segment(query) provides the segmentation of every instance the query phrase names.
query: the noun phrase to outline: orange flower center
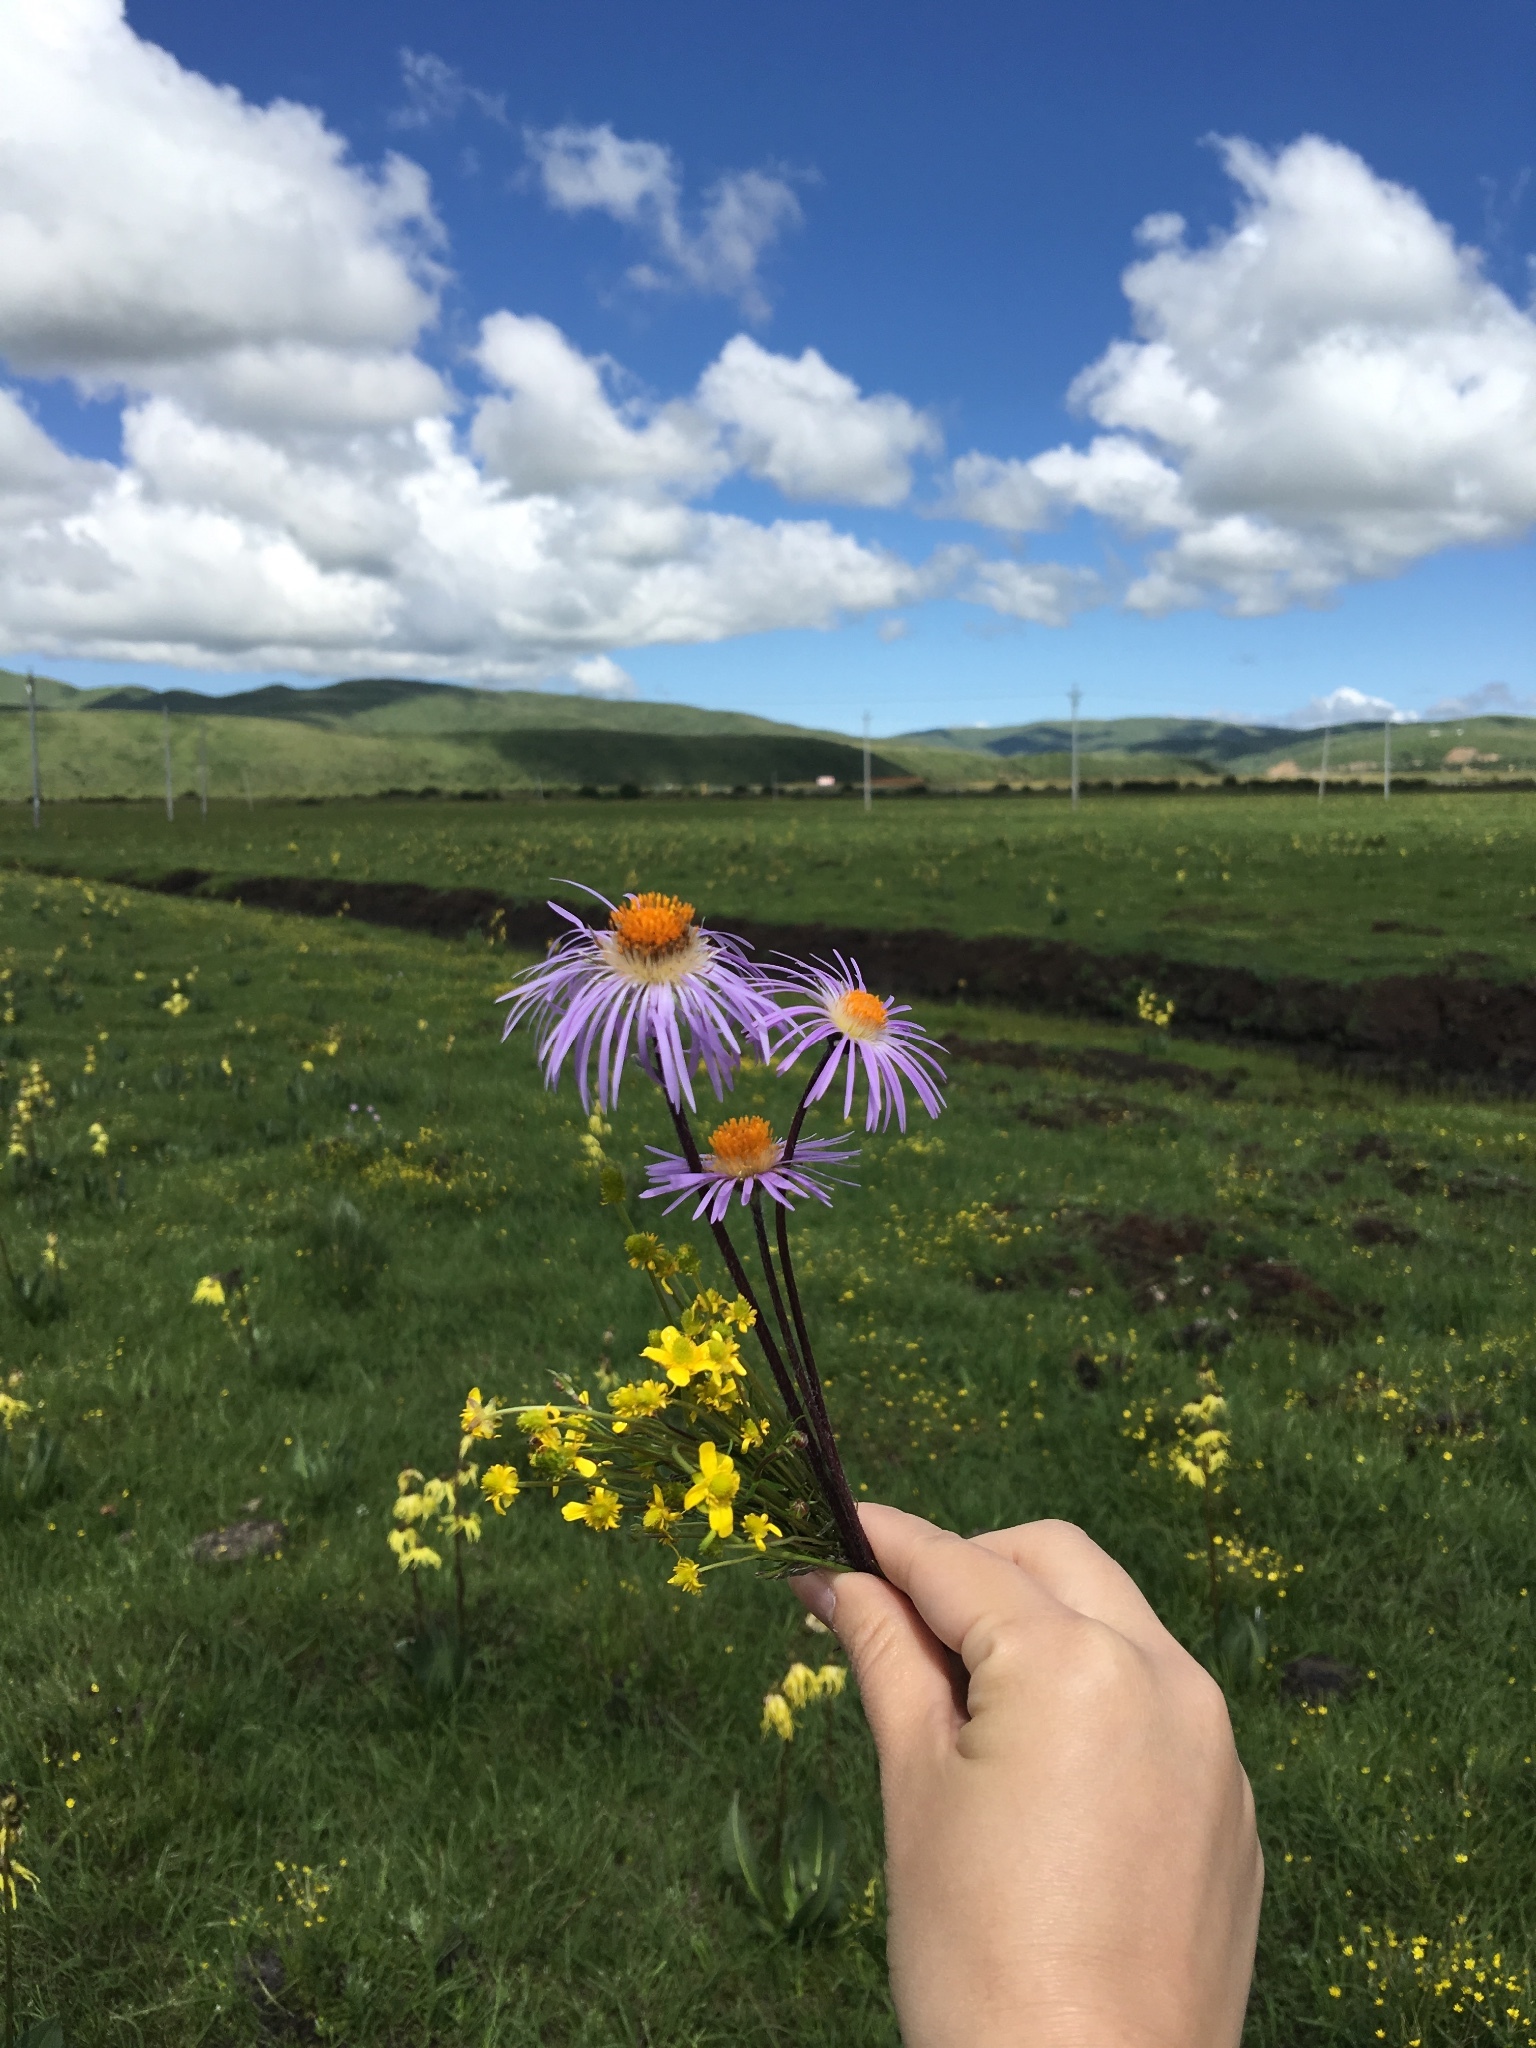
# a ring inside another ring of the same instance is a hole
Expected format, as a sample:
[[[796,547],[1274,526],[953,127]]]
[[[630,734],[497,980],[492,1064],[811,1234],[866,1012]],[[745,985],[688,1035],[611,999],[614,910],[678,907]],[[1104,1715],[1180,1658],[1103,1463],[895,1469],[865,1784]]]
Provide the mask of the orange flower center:
[[[781,1147],[774,1138],[769,1122],[760,1116],[730,1118],[717,1127],[708,1140],[717,1170],[736,1178],[767,1172],[777,1163]]]
[[[843,992],[830,1006],[831,1020],[838,1029],[851,1038],[866,1039],[878,1036],[889,1022],[886,1003],[862,987]]]
[[[611,910],[610,922],[621,948],[628,954],[653,959],[678,949],[687,941],[695,915],[694,906],[674,896],[649,892],[630,895],[625,903]]]

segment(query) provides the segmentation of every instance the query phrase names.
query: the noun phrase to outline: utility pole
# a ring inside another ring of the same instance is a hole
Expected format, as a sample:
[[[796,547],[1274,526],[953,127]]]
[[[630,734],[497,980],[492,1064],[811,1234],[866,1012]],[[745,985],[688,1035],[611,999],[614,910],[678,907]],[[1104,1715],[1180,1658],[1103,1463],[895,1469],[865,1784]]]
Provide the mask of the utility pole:
[[[169,822],[174,822],[174,797],[172,773],[172,761],[168,702],[163,702],[163,726],[165,793],[166,814]]]
[[[1390,798],[1391,790],[1391,759],[1390,738],[1392,727],[1392,721],[1390,713],[1384,723],[1383,795],[1385,800]]]
[[[1321,765],[1318,789],[1318,800],[1322,801],[1326,789],[1329,746],[1331,735],[1331,722],[1324,725],[1324,730]]]
[[[872,798],[870,734],[870,714],[867,710],[863,715],[863,803],[866,813],[872,808]]]
[[[1071,707],[1071,806],[1074,811],[1079,807],[1079,756],[1078,713],[1082,694],[1079,686],[1074,683],[1069,692],[1069,699]]]
[[[208,808],[208,769],[205,727],[200,727],[199,738],[198,784],[201,818],[206,823]]]
[[[26,679],[29,719],[32,806],[34,830],[39,830],[41,822],[41,798],[35,679],[30,671]]]

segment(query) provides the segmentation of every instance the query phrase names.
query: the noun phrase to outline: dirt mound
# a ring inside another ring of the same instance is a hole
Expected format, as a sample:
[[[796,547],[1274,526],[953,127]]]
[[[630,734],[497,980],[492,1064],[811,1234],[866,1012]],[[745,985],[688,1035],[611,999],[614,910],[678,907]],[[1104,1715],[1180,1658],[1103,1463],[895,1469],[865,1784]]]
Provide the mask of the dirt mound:
[[[1266,1042],[1363,1070],[1397,1075],[1458,1076],[1505,1093],[1536,1094],[1536,983],[1496,983],[1450,972],[1393,976],[1347,984],[1296,976],[1270,980],[1247,969],[1174,960],[1157,953],[1104,954],[1059,940],[999,936],[967,938],[935,929],[879,930],[736,920],[733,928],[760,953],[824,957],[834,951],[857,958],[871,985],[932,1000],[964,997],[1055,1013],[1126,1021],[1134,1017],[1138,990],[1149,984],[1175,1003],[1175,1032],[1208,1039]],[[216,895],[273,910],[312,916],[339,916],[453,938],[474,930],[496,933],[517,949],[540,950],[564,928],[544,903],[502,899],[484,888],[436,889],[423,884],[257,875],[217,886]],[[164,877],[113,876],[114,883],[182,895],[207,886],[210,876],[188,868]]]

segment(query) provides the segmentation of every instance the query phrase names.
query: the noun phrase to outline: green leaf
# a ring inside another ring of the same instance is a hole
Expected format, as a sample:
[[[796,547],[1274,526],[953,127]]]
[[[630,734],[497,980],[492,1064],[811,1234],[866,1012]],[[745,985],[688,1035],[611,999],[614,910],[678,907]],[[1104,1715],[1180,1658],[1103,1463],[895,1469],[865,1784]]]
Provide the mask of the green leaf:
[[[787,1828],[780,1873],[786,1934],[801,1937],[826,1930],[839,1918],[845,1901],[846,1830],[839,1809],[821,1793],[813,1792],[796,1809]]]
[[[17,2048],[63,2048],[63,2035],[61,2023],[57,2018],[45,2018],[35,2022],[16,2036]]]
[[[756,1850],[742,1813],[739,1790],[733,1794],[720,1837],[720,1850],[722,1865],[728,1877],[741,1885],[760,1910],[766,1912],[767,1908]]]

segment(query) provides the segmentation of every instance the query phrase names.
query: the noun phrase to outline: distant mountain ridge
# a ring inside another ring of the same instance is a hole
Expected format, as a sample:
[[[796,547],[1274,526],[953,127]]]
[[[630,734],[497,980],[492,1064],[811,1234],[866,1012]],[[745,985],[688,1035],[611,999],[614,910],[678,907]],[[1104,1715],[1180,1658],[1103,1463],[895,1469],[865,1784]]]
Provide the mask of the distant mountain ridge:
[[[164,714],[168,712],[174,786],[189,792],[206,768],[212,789],[248,796],[323,797],[433,788],[449,793],[537,788],[765,788],[862,777],[862,746],[846,734],[791,725],[747,713],[538,690],[494,690],[400,678],[355,678],[307,689],[274,682],[221,697],[182,687],[163,693],[136,686],[83,689],[39,675],[36,684],[45,793],[57,797],[145,797],[164,792]],[[1080,773],[1096,783],[1315,778],[1326,735],[1263,723],[1142,717],[1079,723]],[[876,742],[870,770],[881,783],[917,776],[935,787],[1064,782],[1070,771],[1071,728],[1062,720],[1003,727],[934,727]],[[1536,772],[1536,719],[1508,715],[1396,727],[1392,739],[1393,772],[1454,778]],[[0,796],[22,797],[30,785],[24,719],[25,678],[0,669]],[[1358,722],[1328,732],[1329,776],[1356,780],[1382,773],[1383,729]]]

